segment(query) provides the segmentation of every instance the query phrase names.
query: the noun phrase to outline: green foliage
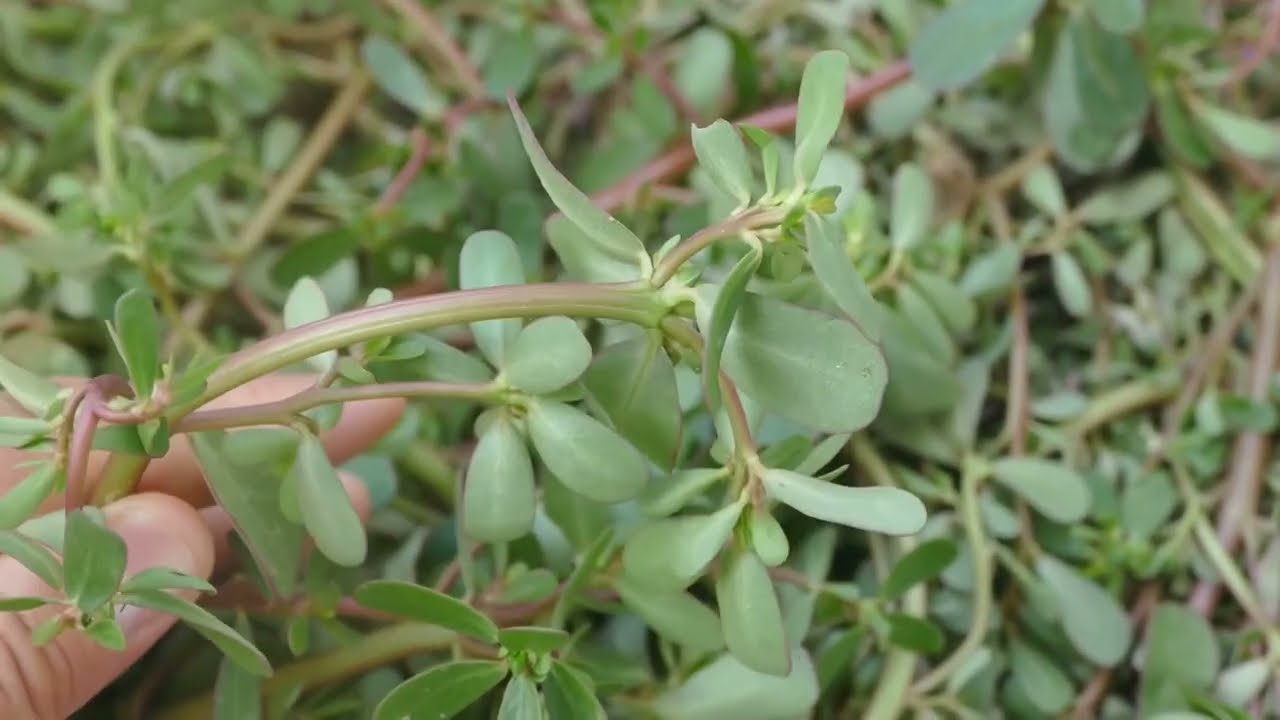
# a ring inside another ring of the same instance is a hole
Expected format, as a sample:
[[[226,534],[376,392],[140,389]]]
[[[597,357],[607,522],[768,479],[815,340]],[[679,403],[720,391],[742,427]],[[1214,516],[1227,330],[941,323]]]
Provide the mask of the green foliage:
[[[1280,604],[1267,445],[1280,417],[1274,377],[1274,184],[1280,148],[1265,4],[1170,0],[903,0],[837,3],[497,3],[478,12],[445,2],[236,1],[200,8],[160,3],[60,3],[0,8],[0,568],[24,567],[51,587],[0,598],[0,612],[48,612],[31,630],[33,646],[73,632],[110,651],[128,650],[122,608],[143,606],[185,621],[85,713],[128,697],[146,717],[802,718],[991,717],[1244,717],[1242,707],[1273,714],[1272,671],[1280,636],[1266,621]],[[141,490],[202,491],[170,473],[188,448],[231,526],[210,582],[161,567],[124,577],[125,547],[97,507]]]

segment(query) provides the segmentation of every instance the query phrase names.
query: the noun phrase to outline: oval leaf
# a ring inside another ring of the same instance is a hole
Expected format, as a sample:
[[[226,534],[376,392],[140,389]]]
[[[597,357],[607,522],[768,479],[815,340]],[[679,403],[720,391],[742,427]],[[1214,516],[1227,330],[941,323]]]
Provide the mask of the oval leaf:
[[[618,435],[594,418],[564,403],[538,400],[529,406],[527,425],[532,442],[546,467],[565,485],[575,492],[598,502],[613,503],[635,497],[643,488],[648,479],[648,467],[643,455]]]
[[[1038,573],[1056,594],[1060,605],[1063,629],[1072,643],[1083,656],[1101,666],[1112,667],[1127,654],[1132,637],[1132,627],[1125,611],[1113,596],[1069,566],[1048,555],[1042,555],[1037,562]]]
[[[159,373],[161,330],[153,299],[149,293],[135,289],[124,293],[115,303],[113,334],[119,352],[127,367],[130,379],[139,398],[150,398]]]
[[[361,45],[361,54],[379,88],[400,103],[426,117],[437,117],[444,110],[444,102],[440,95],[431,87],[423,70],[398,46],[383,36],[374,35],[367,38]]]
[[[1043,515],[1059,523],[1070,523],[1077,522],[1085,517],[1091,504],[1091,497],[1087,483],[1080,475],[1060,463],[1040,459],[1019,457],[1007,457],[995,461],[992,466],[992,472],[996,481],[1019,495]]]
[[[725,507],[710,515],[692,515],[660,520],[643,527],[628,540],[623,551],[623,567],[627,575],[643,585],[674,590],[687,588],[706,568],[719,553],[729,539],[741,515],[743,506],[740,502]]]
[[[866,426],[878,413],[888,378],[887,366],[879,348],[851,322],[748,292],[744,297],[725,345],[723,365],[740,389],[765,410],[802,425],[827,432],[853,432]]]
[[[902,489],[889,487],[850,487],[823,481],[787,470],[777,468],[766,470],[762,477],[765,487],[772,497],[813,518],[874,532],[896,535],[909,535],[918,532],[923,526],[927,518],[924,505],[917,497]]]
[[[719,618],[715,612],[689,593],[681,590],[674,591],[649,587],[624,575],[619,575],[613,579],[614,587],[624,605],[636,614],[660,636],[670,642],[676,643],[697,654],[715,651],[725,647]]]
[[[752,547],[757,556],[769,567],[777,567],[786,561],[790,551],[788,539],[782,527],[770,512],[758,510],[752,513],[750,532]]]
[[[513,627],[501,629],[499,636],[499,643],[510,652],[529,652],[537,654],[548,654],[556,651],[564,647],[570,639],[570,635],[562,630],[542,627]]]
[[[488,543],[507,542],[528,534],[533,527],[537,504],[533,465],[524,441],[506,416],[499,416],[485,431],[478,441],[467,468],[462,501],[462,525],[467,535],[475,540]]]
[[[309,276],[300,279],[295,283],[286,299],[282,314],[285,328],[291,329],[327,318],[330,314],[327,300],[319,284]],[[318,372],[327,372],[337,359],[338,355],[337,350],[329,350],[306,359],[307,363]]]
[[[1012,669],[1012,680],[1018,684],[1028,699],[1041,711],[1053,715],[1059,713],[1067,707],[1075,696],[1075,691],[1069,678],[1048,658],[1032,646],[1020,640],[1015,639],[1011,646],[1009,663]]]
[[[0,496],[0,531],[16,528],[31,517],[45,500],[51,496],[61,474],[54,462],[47,462],[40,465],[16,485]]]
[[[25,567],[53,589],[63,588],[63,568],[57,557],[42,544],[24,535],[12,530],[0,530],[0,555],[9,556]]]
[[[759,673],[746,667],[730,654],[726,654],[698,670],[682,684],[665,692],[654,701],[654,711],[665,720],[723,720],[730,718],[809,718],[820,694],[817,674],[808,653],[800,646],[790,651],[791,672],[785,678]]]
[[[537,685],[531,678],[523,675],[516,675],[511,678],[506,687],[496,716],[497,720],[544,720],[543,707],[543,701]]]
[[[117,534],[95,521],[83,510],[77,510],[67,516],[63,568],[66,594],[82,612],[92,613],[109,601],[116,592],[124,575],[127,551],[124,540]]]
[[[1073,255],[1065,251],[1059,251],[1052,254],[1052,271],[1055,289],[1059,299],[1065,309],[1074,317],[1085,318],[1091,313],[1092,295],[1087,279]]]
[[[940,538],[922,543],[903,556],[894,566],[880,588],[879,594],[883,599],[891,600],[902,596],[908,590],[918,584],[929,580],[941,574],[956,559],[958,552],[955,544],[948,539]]]
[[[836,304],[862,331],[871,342],[876,343],[880,341],[883,318],[882,308],[871,294],[867,286],[843,248],[843,232],[839,225],[825,217],[810,212],[805,214],[805,232],[809,263],[819,283]]]
[[[793,171],[797,182],[807,185],[816,175],[823,154],[838,128],[844,112],[845,85],[849,64],[849,57],[843,51],[825,50],[813,55],[807,63],[802,76],[799,90],[795,131],[795,153],[793,161]]]
[[[1023,32],[1027,30],[1044,5],[1044,0],[958,0],[934,17],[913,39],[909,52],[913,80],[928,88],[937,91],[956,89],[976,79],[1003,56]]]
[[[319,438],[309,433],[303,433],[293,471],[298,505],[304,525],[321,553],[336,564],[346,567],[354,567],[363,563],[367,553],[367,538],[363,524],[350,499]]]
[[[597,697],[591,679],[583,673],[559,661],[554,661],[548,676],[543,685],[545,700],[550,718],[571,718],[575,720],[606,720],[607,716]]]
[[[537,319],[522,329],[507,352],[502,367],[507,379],[512,386],[531,394],[545,394],[561,388],[578,379],[591,363],[593,349],[574,321],[566,317],[554,316]]]
[[[718,119],[706,127],[700,128],[693,124],[691,130],[692,145],[699,164],[706,170],[712,181],[742,206],[747,205],[750,201],[753,176],[749,166],[745,147],[741,138],[730,123],[722,119]]]
[[[464,710],[499,684],[507,674],[507,669],[502,663],[476,660],[463,660],[435,666],[399,684],[382,699],[374,710],[373,720],[399,720],[414,716],[429,706],[432,718],[448,720]]]
[[[924,238],[927,230],[932,222],[934,211],[934,193],[932,181],[922,168],[914,163],[907,163],[898,167],[893,178],[893,183],[890,228],[892,233],[892,244],[895,251],[906,252],[917,246]]]
[[[60,388],[55,384],[16,364],[0,353],[0,388],[7,392],[19,405],[37,417],[44,417],[57,398]]]
[[[391,614],[434,624],[485,642],[496,643],[499,637],[499,630],[496,624],[487,616],[459,600],[429,588],[400,581],[379,580],[366,583],[358,587],[354,594],[355,599],[366,607]]]
[[[791,656],[776,593],[765,566],[752,551],[740,551],[729,554],[716,583],[716,593],[726,645],[731,653],[747,667],[765,674],[784,677],[791,673]]]
[[[216,646],[225,656],[250,673],[260,677],[268,677],[273,673],[268,659],[253,644],[209,612],[191,602],[159,590],[141,590],[122,595],[122,601],[128,604],[146,608],[177,617]]]
[[[524,268],[517,246],[511,238],[498,231],[486,230],[471,234],[464,243],[459,260],[459,281],[461,289],[468,290],[493,287],[520,285],[525,283]],[[489,362],[496,367],[502,367],[508,350],[514,342],[521,329],[521,322],[517,319],[494,319],[469,324],[477,346]]]
[[[589,401],[611,423],[614,428],[662,470],[669,470],[675,465],[682,435],[682,418],[675,369],[662,344],[660,333],[608,346],[598,355],[582,377]]]

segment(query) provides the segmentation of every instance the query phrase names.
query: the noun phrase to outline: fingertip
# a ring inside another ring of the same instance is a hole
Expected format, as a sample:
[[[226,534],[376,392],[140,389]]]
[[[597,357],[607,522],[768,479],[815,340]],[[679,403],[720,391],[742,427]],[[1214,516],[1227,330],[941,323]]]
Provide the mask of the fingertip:
[[[182,500],[164,493],[146,492],[126,497],[104,508],[107,524],[123,538],[128,548],[127,574],[131,575],[147,568],[166,567],[206,579],[212,572],[215,554],[212,535],[197,510]]]

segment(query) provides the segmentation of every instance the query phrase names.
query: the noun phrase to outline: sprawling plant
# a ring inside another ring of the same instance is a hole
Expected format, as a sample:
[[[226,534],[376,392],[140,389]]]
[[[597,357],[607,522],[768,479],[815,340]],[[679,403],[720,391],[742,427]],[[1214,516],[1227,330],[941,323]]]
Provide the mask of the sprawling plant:
[[[366,609],[443,626],[494,651],[432,667],[392,689],[378,707],[377,718],[400,718],[420,708],[462,708],[505,680],[503,707],[557,706],[572,717],[603,716],[589,680],[564,660],[573,642],[569,610],[613,595],[688,654],[717,652],[755,673],[787,678],[796,670],[798,630],[783,614],[770,572],[794,555],[784,525],[788,510],[849,528],[891,535],[914,535],[926,522],[924,503],[901,488],[834,483],[846,466],[821,473],[851,436],[876,418],[887,383],[879,307],[849,260],[849,229],[830,218],[840,189],[815,184],[818,166],[843,114],[847,55],[831,51],[815,54],[804,70],[792,153],[768,132],[719,120],[690,132],[699,165],[731,202],[720,220],[686,238],[672,236],[655,252],[631,230],[596,206],[550,163],[514,98],[510,104],[523,144],[543,188],[559,210],[546,229],[566,274],[552,283],[527,283],[519,250],[509,237],[492,229],[471,234],[460,251],[458,291],[399,301],[378,289],[360,309],[331,315],[320,287],[311,276],[296,281],[283,308],[286,330],[228,356],[162,361],[163,328],[150,293],[132,289],[117,300],[110,333],[128,376],[102,375],[71,392],[0,359],[0,381],[31,416],[0,419],[5,444],[52,453],[0,501],[0,548],[40,575],[59,595],[5,600],[10,611],[57,603],[68,610],[34,631],[33,642],[45,643],[62,632],[83,631],[107,647],[121,647],[123,636],[113,619],[123,605],[174,613],[209,638],[248,673],[268,675],[269,661],[251,642],[205,610],[166,591],[214,588],[175,571],[151,570],[125,579],[125,544],[104,526],[96,506],[131,493],[149,457],[164,455],[174,435],[189,436],[211,491],[230,515],[264,590],[283,600],[367,559],[366,534],[318,437],[347,401],[399,397],[466,401],[484,408],[474,419],[475,445],[460,486],[459,541],[464,556],[485,557],[488,572],[509,574],[508,547],[535,532],[540,509],[573,516],[580,504],[610,505],[629,518],[617,526],[576,528],[583,550],[545,623],[504,628],[465,602],[485,587],[476,559],[462,599],[409,582],[381,579],[358,586],[353,599]],[[282,401],[227,409],[205,409],[209,402],[256,378],[300,364],[318,373],[314,386]],[[713,416],[715,443],[708,459],[686,453],[684,413],[697,404]],[[481,357],[466,354],[424,332],[452,325],[469,325]],[[114,450],[92,497],[84,490],[87,458],[95,444]],[[756,433],[765,418],[790,429],[789,440],[761,449]],[[709,275],[700,263],[710,251],[738,258],[724,276]],[[65,490],[65,513],[32,518],[38,506]],[[710,572],[714,577],[714,609],[690,589]],[[319,554],[302,575],[303,543],[310,538]]]

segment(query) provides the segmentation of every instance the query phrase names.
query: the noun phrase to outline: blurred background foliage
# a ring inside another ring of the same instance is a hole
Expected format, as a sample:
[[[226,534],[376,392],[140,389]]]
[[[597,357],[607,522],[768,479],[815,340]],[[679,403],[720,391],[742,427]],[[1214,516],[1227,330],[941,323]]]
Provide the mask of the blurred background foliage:
[[[923,536],[901,542],[788,518],[793,559],[774,575],[788,625],[805,639],[792,678],[766,678],[663,633],[613,598],[601,598],[573,652],[614,716],[692,718],[1276,717],[1280,559],[1275,497],[1280,477],[1268,451],[1277,423],[1277,334],[1280,327],[1280,61],[1280,3],[1224,0],[501,0],[484,3],[407,0],[89,0],[0,3],[0,349],[41,374],[119,372],[103,322],[125,289],[146,286],[159,297],[174,351],[232,350],[281,329],[281,306],[297,278],[316,276],[331,309],[357,308],[375,286],[409,297],[456,287],[460,243],[474,231],[496,227],[518,242],[530,282],[561,277],[542,227],[553,209],[534,176],[503,100],[514,93],[558,168],[655,248],[723,217],[734,205],[693,162],[688,129],[720,117],[789,130],[802,66],[819,49],[843,50],[852,62],[847,116],[820,167],[818,185],[835,185],[848,254],[885,308],[890,381],[881,416],[830,459],[864,480],[907,487],[931,506]],[[377,507],[370,532],[376,574],[431,584],[457,569],[452,510],[456,477],[469,456],[473,406],[419,401],[381,446],[349,464],[370,486]],[[333,615],[288,622],[249,612],[254,639],[277,659],[301,651],[266,688],[273,718],[361,718],[405,674],[441,659],[408,643],[395,661],[359,662],[380,631],[367,620]],[[507,612],[548,599],[597,531],[631,510],[596,505],[548,486],[534,535],[512,544],[512,564],[480,603]],[[82,717],[205,717],[219,655],[178,630]],[[799,299],[816,289],[785,251],[775,252],[765,273],[774,293]],[[687,454],[705,453],[715,434],[695,395],[684,392]],[[977,464],[994,473],[973,509],[959,502],[959,476]],[[784,456],[790,427],[764,427],[759,443]],[[737,258],[720,250],[704,272],[723,277]],[[465,328],[438,337],[469,350]],[[482,702],[463,717],[489,717]]]

